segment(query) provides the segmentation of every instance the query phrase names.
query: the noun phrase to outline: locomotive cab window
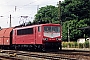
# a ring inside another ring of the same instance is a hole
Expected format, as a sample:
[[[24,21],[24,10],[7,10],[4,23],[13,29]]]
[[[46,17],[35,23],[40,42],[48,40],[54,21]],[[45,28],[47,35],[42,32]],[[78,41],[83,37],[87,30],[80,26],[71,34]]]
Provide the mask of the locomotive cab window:
[[[44,26],[44,32],[52,32],[59,33],[60,31],[60,27],[58,26]]]
[[[41,28],[42,27],[38,26],[38,32],[41,32]]]
[[[29,34],[33,34],[33,28],[25,28],[27,29],[23,29],[17,30],[17,35],[24,35]]]

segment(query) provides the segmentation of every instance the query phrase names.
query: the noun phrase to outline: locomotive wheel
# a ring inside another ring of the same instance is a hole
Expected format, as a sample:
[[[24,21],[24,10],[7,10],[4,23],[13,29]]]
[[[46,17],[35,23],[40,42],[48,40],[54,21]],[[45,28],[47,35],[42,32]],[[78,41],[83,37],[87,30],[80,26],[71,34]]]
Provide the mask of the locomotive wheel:
[[[62,48],[62,45],[60,45],[59,49],[61,52]]]
[[[42,48],[42,52],[46,52],[46,49],[44,48]]]

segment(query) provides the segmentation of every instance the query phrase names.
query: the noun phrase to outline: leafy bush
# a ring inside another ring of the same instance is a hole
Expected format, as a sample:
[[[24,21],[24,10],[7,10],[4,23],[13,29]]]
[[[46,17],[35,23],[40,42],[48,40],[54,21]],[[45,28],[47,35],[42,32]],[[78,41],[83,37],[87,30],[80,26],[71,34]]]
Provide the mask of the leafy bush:
[[[78,48],[78,44],[79,43],[75,42],[74,43],[75,46],[73,47]]]
[[[62,42],[62,46],[65,48],[89,48],[89,41],[88,40],[84,42],[86,43],[82,43],[72,42]]]
[[[62,42],[62,45],[65,49],[67,47],[68,43],[66,42]]]
[[[74,48],[74,42],[70,42],[68,43],[69,47],[70,48]]]
[[[85,44],[85,48],[89,48],[89,41],[87,41],[89,40],[85,41],[84,46]]]
[[[79,48],[83,48],[83,43],[79,43]]]

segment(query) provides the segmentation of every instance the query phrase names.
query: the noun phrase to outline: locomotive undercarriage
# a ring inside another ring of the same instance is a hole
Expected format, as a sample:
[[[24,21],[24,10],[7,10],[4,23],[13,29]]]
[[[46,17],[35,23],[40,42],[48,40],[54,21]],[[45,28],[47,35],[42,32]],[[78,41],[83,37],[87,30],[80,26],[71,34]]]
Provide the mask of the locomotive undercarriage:
[[[47,51],[55,51],[62,50],[62,46],[60,42],[45,42],[44,45],[44,49]]]
[[[35,44],[29,45],[22,45],[24,44],[20,45],[12,45],[12,48],[15,49],[20,50],[24,50],[37,51],[46,51],[50,50],[51,51],[55,50],[59,50],[59,47],[61,51],[62,46],[61,48],[61,43],[59,42],[44,42],[42,46],[42,44],[38,44],[34,45]]]
[[[24,44],[16,45],[12,45],[0,46],[1,49],[8,49],[19,50],[23,50],[36,51],[52,51],[59,50],[59,47],[61,51],[62,46],[61,48],[61,43],[59,42],[44,42],[42,46],[42,44],[38,44],[34,45],[36,44],[32,44],[28,45],[30,44],[26,45]]]
[[[34,45],[32,44],[28,45],[30,44],[24,45],[26,44],[19,44],[21,45],[17,44],[19,45],[14,45],[10,46],[13,48],[11,49],[20,50],[26,50],[35,51],[39,48],[40,48],[41,45]]]

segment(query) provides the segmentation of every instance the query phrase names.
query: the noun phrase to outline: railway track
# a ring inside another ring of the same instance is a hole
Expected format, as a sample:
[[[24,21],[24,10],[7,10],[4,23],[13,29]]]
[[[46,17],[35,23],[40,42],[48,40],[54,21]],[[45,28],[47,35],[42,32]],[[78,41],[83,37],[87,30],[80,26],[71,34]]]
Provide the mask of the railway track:
[[[33,54],[34,53],[29,54],[23,53],[24,54],[19,54],[25,56],[40,58],[45,59],[56,60],[54,59],[59,60],[64,59],[69,60],[74,59],[77,60],[74,58],[70,58],[62,56],[56,55],[54,55],[50,54],[52,55],[46,54],[35,54],[37,53]]]
[[[86,56],[90,56],[90,51],[82,51],[78,50],[80,51],[76,50],[78,51],[74,50],[62,50],[64,51],[54,52],[50,52],[55,54],[59,54],[72,55],[79,55]]]
[[[39,59],[43,60],[47,59],[48,60],[79,60],[83,59],[86,60],[90,59],[89,55],[90,57],[90,51],[89,53],[87,52],[67,52],[63,51],[57,52],[49,52],[45,53],[41,52],[32,52],[22,51],[8,50],[9,51],[5,50],[1,53],[5,54],[3,53],[7,54],[7,56],[11,58],[10,59],[14,60],[26,60],[27,57],[27,60],[30,60],[32,58],[34,60],[34,59],[37,60],[41,60]],[[16,58],[17,58],[17,59],[13,59]],[[8,59],[9,59],[8,57],[7,60]],[[19,58],[20,59],[18,59],[18,58]]]
[[[0,60],[22,60],[22,59],[14,57],[13,57],[6,55],[0,55]]]

